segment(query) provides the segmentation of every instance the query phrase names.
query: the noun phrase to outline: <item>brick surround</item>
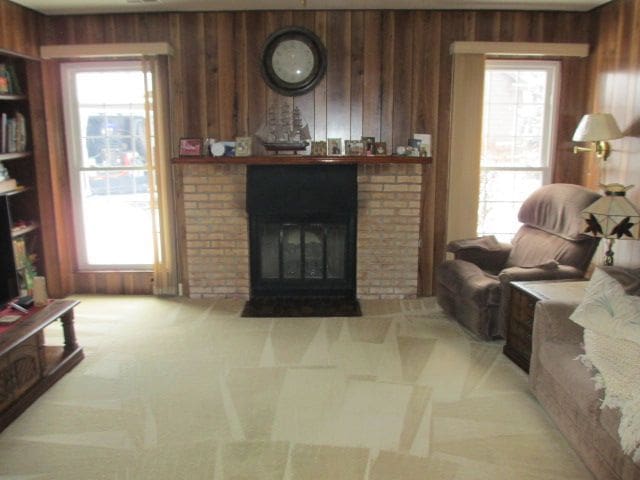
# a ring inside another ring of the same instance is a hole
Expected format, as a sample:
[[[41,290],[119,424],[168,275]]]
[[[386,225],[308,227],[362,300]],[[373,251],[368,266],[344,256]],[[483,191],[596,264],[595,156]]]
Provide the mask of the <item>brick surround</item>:
[[[245,209],[246,169],[245,165],[183,164],[181,168],[184,215],[186,239],[185,248],[187,267],[186,283],[191,298],[213,298],[230,297],[249,298],[248,216]],[[357,298],[411,298],[417,295],[422,164],[392,164],[374,165],[367,164],[358,166],[358,225]]]

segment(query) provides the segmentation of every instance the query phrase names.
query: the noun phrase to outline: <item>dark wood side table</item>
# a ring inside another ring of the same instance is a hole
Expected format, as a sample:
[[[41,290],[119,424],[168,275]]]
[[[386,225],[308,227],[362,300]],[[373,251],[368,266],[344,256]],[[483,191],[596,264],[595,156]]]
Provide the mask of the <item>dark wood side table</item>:
[[[84,358],[83,349],[78,345],[75,334],[73,308],[80,302],[73,300],[54,300],[44,307],[29,313],[9,329],[0,334],[0,432],[18,416],[43,393]],[[64,345],[47,345],[42,330],[60,318],[64,339]]]
[[[532,333],[535,305],[539,300],[555,300],[579,303],[582,299],[587,280],[555,280],[553,281],[533,281],[511,282],[510,286],[511,290],[509,314],[505,328],[506,332],[506,341],[503,352],[506,356],[528,373],[532,347]]]

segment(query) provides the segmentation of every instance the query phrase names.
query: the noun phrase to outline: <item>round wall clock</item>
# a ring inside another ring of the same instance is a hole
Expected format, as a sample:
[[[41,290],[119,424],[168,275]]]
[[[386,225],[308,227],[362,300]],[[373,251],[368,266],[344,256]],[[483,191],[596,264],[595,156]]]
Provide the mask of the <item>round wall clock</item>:
[[[275,32],[269,36],[263,48],[261,66],[263,76],[268,85],[274,90],[284,95],[291,96],[301,95],[311,90],[322,78],[326,70],[327,60],[326,50],[320,38],[311,31],[301,27],[286,27]]]

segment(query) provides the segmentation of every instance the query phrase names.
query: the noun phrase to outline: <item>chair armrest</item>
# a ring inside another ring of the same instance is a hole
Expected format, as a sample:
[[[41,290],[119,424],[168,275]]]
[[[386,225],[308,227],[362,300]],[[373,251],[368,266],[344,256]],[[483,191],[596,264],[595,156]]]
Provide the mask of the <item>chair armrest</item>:
[[[512,247],[511,245],[498,242],[494,236],[485,236],[476,238],[453,241],[447,245],[447,251],[453,253],[455,259],[467,261],[476,265],[483,270],[497,274],[505,265]]]
[[[510,267],[503,270],[499,273],[499,278],[502,285],[506,285],[513,281],[555,280],[564,279],[580,279],[584,278],[584,272],[574,267],[565,265],[550,264],[550,267]]]

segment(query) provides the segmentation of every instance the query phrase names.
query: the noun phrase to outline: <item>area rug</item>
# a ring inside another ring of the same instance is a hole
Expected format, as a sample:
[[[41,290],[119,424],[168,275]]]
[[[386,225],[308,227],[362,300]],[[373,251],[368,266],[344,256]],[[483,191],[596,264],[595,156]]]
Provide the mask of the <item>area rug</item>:
[[[345,317],[362,316],[360,305],[357,299],[343,298],[311,297],[294,298],[290,297],[278,297],[276,298],[254,298],[246,302],[241,315],[243,317]]]

